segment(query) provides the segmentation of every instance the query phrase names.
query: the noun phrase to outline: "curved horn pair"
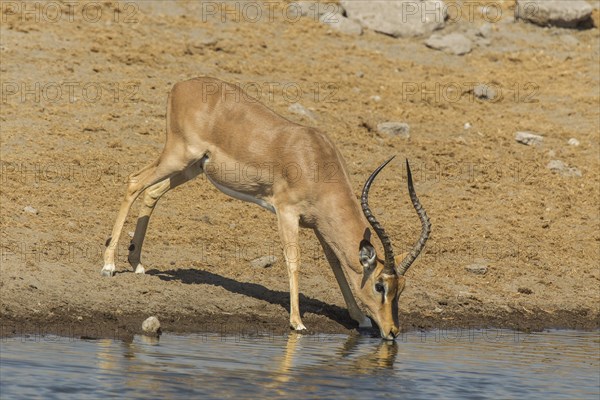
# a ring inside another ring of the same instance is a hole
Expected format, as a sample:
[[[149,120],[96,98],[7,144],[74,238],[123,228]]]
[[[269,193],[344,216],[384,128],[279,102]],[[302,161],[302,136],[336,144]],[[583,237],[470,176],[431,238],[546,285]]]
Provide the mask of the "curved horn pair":
[[[415,192],[412,179],[412,176],[408,160],[406,160],[407,172],[408,190],[413,205],[421,221],[422,227],[420,238],[415,244],[410,252],[402,261],[396,269],[393,250],[391,242],[384,229],[373,215],[368,205],[368,193],[372,183],[381,170],[396,157],[392,157],[379,166],[366,181],[361,196],[361,204],[363,212],[368,221],[375,231],[381,242],[384,248],[385,257],[384,266],[384,273],[391,274],[395,272],[400,276],[405,274],[408,269],[423,249],[430,233],[431,227],[430,221],[425,211],[422,207]]]

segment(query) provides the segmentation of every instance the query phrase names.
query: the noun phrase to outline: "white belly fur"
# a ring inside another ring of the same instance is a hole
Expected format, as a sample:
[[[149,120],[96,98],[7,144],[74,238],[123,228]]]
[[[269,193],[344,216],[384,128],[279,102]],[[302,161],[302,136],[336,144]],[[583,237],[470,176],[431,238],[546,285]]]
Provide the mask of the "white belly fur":
[[[225,194],[231,197],[244,201],[254,203],[260,206],[273,213],[277,212],[276,211],[273,205],[262,199],[259,199],[245,193],[239,192],[234,190],[215,181],[207,174],[205,174],[209,181],[218,189]],[[204,168],[204,164],[209,161],[205,159],[201,161]]]

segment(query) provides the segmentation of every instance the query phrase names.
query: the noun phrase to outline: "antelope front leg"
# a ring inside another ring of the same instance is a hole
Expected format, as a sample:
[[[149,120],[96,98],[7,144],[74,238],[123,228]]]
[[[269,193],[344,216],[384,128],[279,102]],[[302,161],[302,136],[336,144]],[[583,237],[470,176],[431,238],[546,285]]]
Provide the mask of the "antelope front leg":
[[[298,243],[299,217],[296,213],[284,210],[278,210],[277,214],[278,218],[280,234],[282,241],[284,255],[288,270],[290,289],[290,324],[291,328],[297,331],[307,330],[302,322],[299,309],[298,271],[300,260],[300,249]]]

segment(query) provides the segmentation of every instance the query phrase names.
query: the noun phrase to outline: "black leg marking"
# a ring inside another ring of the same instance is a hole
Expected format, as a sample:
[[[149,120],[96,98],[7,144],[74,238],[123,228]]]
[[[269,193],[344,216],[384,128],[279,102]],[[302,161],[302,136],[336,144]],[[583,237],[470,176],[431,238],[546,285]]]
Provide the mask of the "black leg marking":
[[[108,247],[110,245],[112,238],[113,237],[110,237],[106,240],[105,247]]]
[[[130,252],[135,250],[135,244],[132,242],[131,242],[128,248],[128,249]]]

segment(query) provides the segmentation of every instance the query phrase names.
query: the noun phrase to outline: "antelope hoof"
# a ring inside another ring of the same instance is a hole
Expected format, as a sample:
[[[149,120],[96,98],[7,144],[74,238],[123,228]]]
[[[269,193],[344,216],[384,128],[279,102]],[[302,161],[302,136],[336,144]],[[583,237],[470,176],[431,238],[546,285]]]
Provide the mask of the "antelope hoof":
[[[142,264],[138,264],[135,270],[135,273],[138,274],[145,274],[145,270]]]
[[[114,275],[115,269],[115,265],[113,264],[108,264],[104,266],[101,271],[101,276],[110,277],[111,277]]]
[[[307,328],[301,323],[297,323],[299,324],[290,324],[291,328],[297,332],[301,333],[307,331]]]

